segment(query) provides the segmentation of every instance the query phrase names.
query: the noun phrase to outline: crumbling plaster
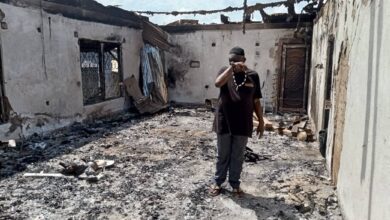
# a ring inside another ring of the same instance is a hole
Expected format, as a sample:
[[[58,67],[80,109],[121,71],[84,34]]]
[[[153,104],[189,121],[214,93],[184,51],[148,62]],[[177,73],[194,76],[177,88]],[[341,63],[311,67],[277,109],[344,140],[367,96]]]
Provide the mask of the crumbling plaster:
[[[260,77],[264,99],[267,109],[272,110],[276,110],[277,83],[277,78],[279,73],[281,54],[277,52],[280,40],[294,37],[294,29],[271,29],[247,30],[245,36],[239,28],[233,30],[200,30],[187,33],[171,33],[171,42],[176,45],[180,45],[178,49],[172,53],[168,53],[169,58],[168,68],[173,68],[173,77],[176,78],[176,85],[169,88],[170,97],[173,101],[191,103],[204,103],[205,99],[217,98],[219,90],[214,86],[215,79],[221,67],[228,65],[228,54],[230,49],[235,46],[239,46],[245,49],[248,67],[258,72]],[[200,61],[200,68],[190,68],[190,61]]]
[[[390,50],[390,45],[385,42],[390,42],[390,29],[388,24],[390,16],[390,5],[388,1],[380,0],[376,1],[329,1],[323,9],[319,18],[314,25],[313,48],[313,67],[326,61],[327,35],[335,34],[334,72],[331,121],[328,133],[328,150],[327,155],[328,167],[333,173],[333,179],[337,182],[340,204],[344,213],[345,219],[361,220],[372,219],[387,219],[390,215],[390,203],[388,199],[390,180],[388,173],[390,172],[390,145],[388,141],[388,131],[390,127],[390,99],[388,93],[388,86],[390,82],[388,55],[384,52]],[[316,74],[317,79],[311,81],[311,93],[317,92],[317,98],[311,100],[311,108],[316,107],[320,116],[313,118],[317,128],[321,127],[321,114],[323,98],[325,70],[312,69],[312,75]],[[338,176],[337,171],[337,163],[340,163]]]
[[[0,8],[5,14],[4,21],[8,24],[8,29],[0,31],[1,45],[5,85],[5,92],[15,113],[12,117],[20,120],[9,120],[12,121],[22,121],[21,127],[10,133],[10,127],[16,127],[9,123],[0,125],[0,139],[17,138],[62,127],[74,122],[87,118],[91,115],[100,116],[123,110],[128,106],[124,97],[90,106],[84,106],[83,101],[80,62],[80,51],[78,43],[79,39],[87,39],[108,42],[122,42],[122,62],[124,79],[134,74],[138,79],[139,72],[140,50],[143,44],[142,39],[142,31],[130,28],[83,21],[66,18],[60,15],[53,15],[37,9],[22,8],[0,3]]]

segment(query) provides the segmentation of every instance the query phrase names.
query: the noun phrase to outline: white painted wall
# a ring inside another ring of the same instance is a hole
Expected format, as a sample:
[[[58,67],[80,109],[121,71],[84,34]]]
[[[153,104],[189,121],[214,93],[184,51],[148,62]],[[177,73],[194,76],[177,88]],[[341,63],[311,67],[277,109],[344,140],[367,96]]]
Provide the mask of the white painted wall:
[[[347,99],[342,144],[341,162],[337,185],[340,203],[347,220],[381,220],[390,219],[390,164],[390,144],[389,140],[390,118],[390,100],[389,91],[390,77],[389,73],[390,65],[388,52],[390,48],[390,2],[385,0],[371,1],[328,1],[323,15],[315,24],[314,30],[313,59],[313,66],[324,61],[326,54],[326,45],[320,42],[326,41],[326,36],[330,33],[334,33],[336,38],[335,55],[335,69],[339,68],[337,62],[340,52],[341,44],[347,45],[346,52],[349,56],[348,65]],[[317,81],[311,81],[312,89],[322,90],[323,84],[323,72],[319,71]],[[333,146],[332,129],[330,133],[329,146]],[[315,100],[319,109],[322,96],[321,94],[319,100]],[[334,127],[335,121],[332,121],[330,127]],[[329,163],[332,154],[328,153]],[[334,98],[340,94],[333,94]],[[333,113],[339,109],[332,109]]]
[[[314,34],[313,38],[312,47],[312,61],[311,70],[310,85],[308,97],[308,110],[309,114],[314,121],[315,130],[319,131],[323,125],[323,110],[324,106],[325,86],[327,66],[327,56],[326,58],[328,43],[329,36],[327,33],[323,33],[322,27],[321,25],[318,25],[319,21],[313,28],[313,33],[322,33],[322,35]]]
[[[278,43],[281,38],[293,38],[294,29],[259,29],[257,30],[247,30],[245,35],[239,30],[203,30],[186,33],[171,33],[171,40],[173,44],[180,46],[179,57],[170,56],[175,62],[169,64],[181,69],[183,73],[182,78],[177,81],[176,87],[169,90],[170,99],[174,101],[188,103],[204,103],[205,99],[216,98],[218,97],[219,90],[213,85],[218,72],[222,67],[228,65],[228,54],[230,49],[235,46],[239,46],[245,49],[248,67],[258,72],[260,77],[261,84],[265,85],[262,91],[268,108],[276,107],[273,98],[278,95],[276,90],[277,86],[274,82],[276,82],[279,65],[281,59],[280,54],[277,56]],[[191,60],[200,61],[200,68],[190,68],[189,64]],[[208,90],[204,86],[209,86]],[[213,42],[216,46],[212,47]],[[255,45],[259,42],[259,46]]]
[[[23,119],[23,135],[27,136],[35,132],[43,132],[65,126],[77,120],[81,120],[91,115],[102,115],[123,110],[128,107],[125,98],[121,98],[94,105],[84,106],[83,101],[80,62],[80,51],[78,42],[81,38],[93,40],[106,41],[111,38],[118,38],[114,41],[122,42],[123,64],[124,78],[132,75],[139,76],[140,49],[143,44],[141,30],[133,29],[71,19],[58,15],[48,14],[39,10],[12,6],[7,4],[0,3],[0,8],[5,14],[5,21],[8,25],[8,30],[0,30],[1,46],[5,83],[6,94],[14,111]],[[0,125],[0,139],[7,139],[21,136],[20,129],[8,135],[11,123]],[[44,121],[46,125],[38,129],[36,125],[38,121]],[[41,27],[42,33],[38,32],[37,27]],[[78,32],[78,38],[73,34]],[[45,104],[48,100],[49,105]]]
[[[313,123],[312,127],[318,139],[318,132],[324,127],[324,108],[326,79],[328,56],[328,52],[329,40],[331,35],[336,35],[336,30],[333,28],[338,25],[336,24],[337,20],[332,16],[322,15],[315,23],[313,27],[312,54],[311,61],[311,65],[308,100],[308,113]],[[334,125],[331,119],[328,128],[327,146],[326,157],[328,170],[331,170],[333,149],[329,146],[333,146],[333,129]],[[335,39],[334,45],[333,62],[332,73],[336,74],[337,71],[339,55],[344,36],[343,33],[338,33],[339,38]],[[323,9],[324,14],[331,13],[332,8],[327,4]],[[334,118],[334,105],[330,112],[330,118]],[[334,83],[333,81],[332,93],[334,96]],[[332,102],[334,102],[334,98],[332,98]]]

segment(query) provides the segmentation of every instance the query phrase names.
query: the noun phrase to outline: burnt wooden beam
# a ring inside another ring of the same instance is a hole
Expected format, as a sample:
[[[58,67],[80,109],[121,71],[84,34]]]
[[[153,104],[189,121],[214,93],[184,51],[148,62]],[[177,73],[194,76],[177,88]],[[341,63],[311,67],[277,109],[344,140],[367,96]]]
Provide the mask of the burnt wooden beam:
[[[242,24],[215,24],[211,25],[189,25],[171,26],[169,25],[165,26],[161,26],[161,28],[169,33],[180,33],[193,32],[203,30],[241,30],[242,28]],[[249,23],[247,24],[246,25],[246,30],[270,29],[287,29],[292,28],[296,29],[297,23]],[[302,23],[300,24],[305,25],[312,26],[312,23]]]

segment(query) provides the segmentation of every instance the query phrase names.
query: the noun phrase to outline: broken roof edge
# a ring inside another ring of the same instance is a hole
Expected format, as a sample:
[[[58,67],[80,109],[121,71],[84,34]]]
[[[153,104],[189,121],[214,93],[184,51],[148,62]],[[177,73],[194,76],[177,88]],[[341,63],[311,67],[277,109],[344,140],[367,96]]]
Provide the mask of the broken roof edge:
[[[324,15],[326,9],[327,11],[327,8],[331,1],[329,0],[327,0],[322,6],[318,13],[317,14],[313,21],[313,24],[316,24],[320,18],[322,18]]]
[[[148,43],[159,48],[163,50],[169,50],[169,48],[173,46],[169,41],[169,34],[164,30],[160,27],[149,21],[144,21],[143,24],[143,34],[142,32],[144,42]]]
[[[235,23],[237,24],[218,24],[196,25],[168,25],[160,26],[161,28],[169,33],[182,33],[199,31],[206,30],[242,30],[244,24],[240,23]],[[297,28],[298,24],[298,23],[246,23],[246,30],[269,29],[293,29]],[[304,23],[299,23],[299,27],[300,26],[311,26],[314,24],[311,22],[302,22]]]
[[[142,29],[142,22],[149,19],[146,17],[137,15],[135,13],[111,6],[105,6],[93,0],[0,0],[0,3],[4,3],[18,7],[26,8],[28,7],[38,9],[42,9],[48,13],[53,14],[60,14],[65,17],[78,20],[101,23],[110,25],[134,28],[137,29]]]

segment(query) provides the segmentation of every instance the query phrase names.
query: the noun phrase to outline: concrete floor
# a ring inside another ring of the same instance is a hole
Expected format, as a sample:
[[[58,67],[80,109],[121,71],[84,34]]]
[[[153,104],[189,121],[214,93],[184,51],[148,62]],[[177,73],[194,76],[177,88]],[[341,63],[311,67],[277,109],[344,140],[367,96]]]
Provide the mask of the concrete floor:
[[[342,219],[334,188],[327,179],[324,159],[320,156],[317,144],[300,142],[287,137],[267,132],[264,138],[252,141],[247,145],[264,158],[256,163],[245,163],[242,178],[242,185],[245,195],[239,199],[230,193],[230,189],[227,185],[222,195],[213,198],[207,195],[207,188],[214,172],[215,152],[215,134],[211,132],[213,113],[203,108],[190,109],[176,108],[169,112],[135,119],[130,113],[113,118],[100,120],[88,125],[76,124],[69,128],[44,136],[37,135],[22,144],[21,148],[0,147],[0,219],[235,219]],[[89,162],[97,159],[109,159],[115,161],[115,165],[102,171],[103,178],[96,182],[91,182],[74,177],[60,178],[33,178],[23,177],[23,173],[32,172],[57,173],[61,171],[60,162]]]

